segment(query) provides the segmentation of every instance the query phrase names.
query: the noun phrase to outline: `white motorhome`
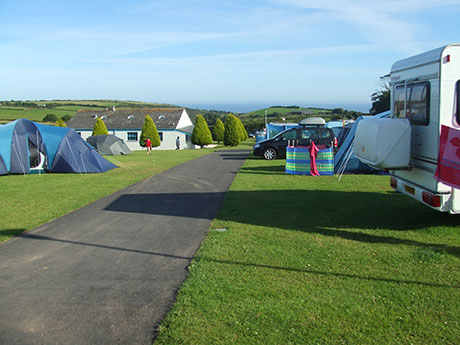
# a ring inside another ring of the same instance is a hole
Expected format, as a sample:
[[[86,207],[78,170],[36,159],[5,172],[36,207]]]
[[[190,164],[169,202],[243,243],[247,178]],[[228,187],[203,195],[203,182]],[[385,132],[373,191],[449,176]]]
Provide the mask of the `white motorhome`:
[[[388,170],[391,175],[391,187],[439,211],[454,213],[460,213],[460,190],[439,181],[434,177],[438,164],[438,156],[440,144],[441,125],[460,130],[460,44],[451,44],[434,50],[393,63],[390,74],[391,100],[391,119],[367,119],[360,122],[357,129],[354,149],[354,153],[361,161],[378,169]],[[460,181],[456,181],[459,186]]]

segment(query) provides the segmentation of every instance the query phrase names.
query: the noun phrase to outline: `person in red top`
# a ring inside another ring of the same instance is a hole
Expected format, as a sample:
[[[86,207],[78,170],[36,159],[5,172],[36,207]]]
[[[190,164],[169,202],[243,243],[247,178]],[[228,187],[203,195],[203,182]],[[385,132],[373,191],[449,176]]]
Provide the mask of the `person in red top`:
[[[150,138],[147,138],[146,143],[147,150],[147,154],[151,155],[149,154],[151,154],[151,143],[152,145]]]

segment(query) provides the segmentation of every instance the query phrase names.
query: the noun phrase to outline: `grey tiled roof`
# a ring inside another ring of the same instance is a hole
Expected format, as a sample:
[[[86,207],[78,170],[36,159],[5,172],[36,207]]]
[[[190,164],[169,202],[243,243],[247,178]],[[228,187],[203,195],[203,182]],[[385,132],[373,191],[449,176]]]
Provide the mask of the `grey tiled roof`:
[[[78,111],[71,120],[67,123],[67,127],[71,127],[77,130],[93,129],[95,123],[97,118],[102,118],[108,130],[127,129],[142,129],[146,114],[150,116],[158,129],[176,129],[180,118],[184,109],[182,108],[134,108],[132,109],[122,109],[114,111],[110,110],[102,110],[98,111],[90,110]]]

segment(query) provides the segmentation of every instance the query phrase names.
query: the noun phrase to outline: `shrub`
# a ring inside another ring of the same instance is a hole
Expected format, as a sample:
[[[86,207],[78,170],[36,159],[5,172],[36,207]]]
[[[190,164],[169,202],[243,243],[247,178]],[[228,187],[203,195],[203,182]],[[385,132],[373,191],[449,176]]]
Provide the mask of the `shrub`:
[[[157,147],[161,145],[161,141],[155,124],[154,123],[152,119],[149,115],[146,115],[143,125],[139,141],[140,146],[145,147],[146,147],[146,144],[147,138],[150,138],[152,147]]]
[[[237,118],[232,114],[228,114],[225,120],[224,146],[235,146],[239,145],[240,141],[240,136],[238,127],[238,123]]]
[[[58,119],[55,123],[56,126],[61,127],[67,127],[66,122],[62,119]]]
[[[94,136],[97,135],[108,135],[108,131],[106,126],[103,120],[99,118],[97,118],[94,126],[93,129],[92,135]]]
[[[202,115],[198,114],[196,117],[195,121],[195,125],[192,134],[191,138],[191,142],[195,145],[199,145],[201,147],[212,143],[212,138],[211,133],[206,122],[206,121]]]
[[[73,116],[67,114],[61,117],[61,118],[64,122],[68,122],[72,117]]]
[[[219,119],[217,119],[213,131],[213,139],[219,143],[223,141],[224,141],[225,128],[223,122]]]
[[[42,121],[45,122],[56,122],[58,119],[56,115],[52,114],[47,114],[43,119]]]

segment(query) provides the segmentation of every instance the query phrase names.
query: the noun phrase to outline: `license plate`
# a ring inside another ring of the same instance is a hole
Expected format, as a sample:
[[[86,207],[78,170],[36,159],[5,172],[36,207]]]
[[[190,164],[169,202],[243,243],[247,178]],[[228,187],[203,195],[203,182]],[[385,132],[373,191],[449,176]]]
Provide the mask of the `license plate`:
[[[410,194],[414,195],[415,193],[415,189],[413,187],[406,185],[405,186],[405,191]]]

